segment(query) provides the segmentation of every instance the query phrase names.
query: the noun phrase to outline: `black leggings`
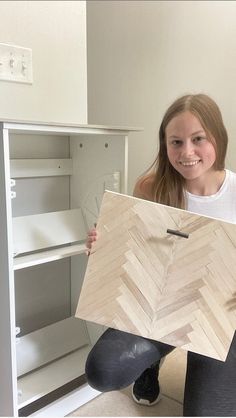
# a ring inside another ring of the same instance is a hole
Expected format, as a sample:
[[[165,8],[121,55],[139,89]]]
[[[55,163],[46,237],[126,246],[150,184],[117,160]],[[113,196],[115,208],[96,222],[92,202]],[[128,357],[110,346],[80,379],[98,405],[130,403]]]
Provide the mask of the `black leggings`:
[[[86,366],[86,372],[88,383],[97,390],[103,392],[121,389],[128,386],[136,380],[143,372],[147,368],[172,351],[175,347],[159,342],[112,329],[108,329],[100,338],[91,351],[87,359]],[[184,416],[236,416],[236,334],[235,334],[227,360],[223,362],[189,352],[188,355],[184,402]]]
[[[85,370],[88,383],[94,388],[102,392],[118,390],[128,386],[136,380],[142,373],[146,369],[166,355],[174,349],[174,347],[138,336],[109,328],[99,339],[89,354],[86,364]]]
[[[216,360],[190,352],[188,352],[184,402],[184,416],[225,416],[229,417],[236,416],[236,333],[235,333],[226,361],[224,362]]]

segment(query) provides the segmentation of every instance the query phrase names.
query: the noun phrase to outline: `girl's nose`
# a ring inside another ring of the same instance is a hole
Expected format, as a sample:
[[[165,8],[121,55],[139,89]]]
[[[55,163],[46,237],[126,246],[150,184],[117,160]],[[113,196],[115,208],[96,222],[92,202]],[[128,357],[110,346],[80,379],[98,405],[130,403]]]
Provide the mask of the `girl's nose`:
[[[183,146],[182,151],[185,156],[190,156],[194,154],[195,152],[195,148],[193,143],[187,141],[187,142],[183,144]]]

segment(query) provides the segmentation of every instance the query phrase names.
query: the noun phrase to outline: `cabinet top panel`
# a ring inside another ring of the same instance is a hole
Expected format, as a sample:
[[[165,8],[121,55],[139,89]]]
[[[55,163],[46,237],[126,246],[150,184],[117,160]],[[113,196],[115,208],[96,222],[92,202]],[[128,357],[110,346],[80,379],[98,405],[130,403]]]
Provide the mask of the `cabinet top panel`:
[[[53,122],[51,123],[28,121],[5,120],[1,119],[1,124],[3,129],[7,129],[12,133],[48,133],[76,135],[83,134],[99,134],[103,135],[107,134],[114,135],[126,135],[132,131],[141,131],[144,129],[137,127],[121,127],[117,126],[95,125],[66,124]]]

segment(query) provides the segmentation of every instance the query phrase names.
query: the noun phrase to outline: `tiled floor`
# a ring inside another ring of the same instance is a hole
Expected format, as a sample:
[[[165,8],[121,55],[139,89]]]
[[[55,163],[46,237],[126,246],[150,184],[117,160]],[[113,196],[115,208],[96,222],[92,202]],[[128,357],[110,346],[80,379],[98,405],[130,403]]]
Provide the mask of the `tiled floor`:
[[[186,367],[186,352],[177,348],[176,350],[167,356],[160,372],[160,379],[161,389],[163,396],[161,401],[156,405],[152,407],[140,406],[133,401],[130,387],[120,391],[105,393],[99,396],[77,410],[70,414],[70,416],[96,417],[127,416],[182,416],[182,406],[184,390],[184,386]]]

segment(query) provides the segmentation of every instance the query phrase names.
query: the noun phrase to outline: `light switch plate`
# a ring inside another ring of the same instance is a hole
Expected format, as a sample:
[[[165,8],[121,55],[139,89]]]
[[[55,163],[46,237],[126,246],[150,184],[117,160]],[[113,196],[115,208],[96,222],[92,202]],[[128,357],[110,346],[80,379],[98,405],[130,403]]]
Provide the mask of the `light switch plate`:
[[[5,81],[24,83],[33,84],[32,56],[32,49],[18,46],[12,44],[0,43],[0,80]]]

